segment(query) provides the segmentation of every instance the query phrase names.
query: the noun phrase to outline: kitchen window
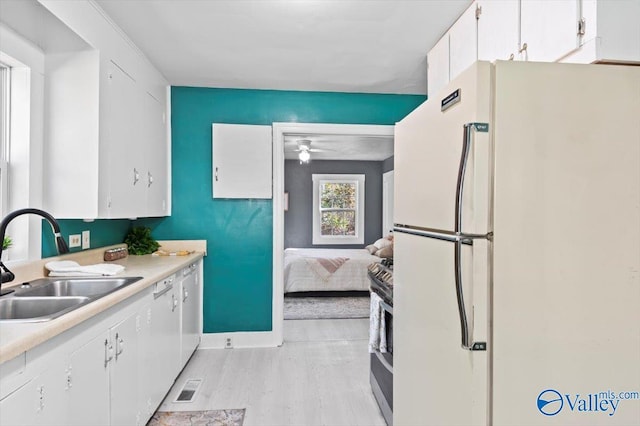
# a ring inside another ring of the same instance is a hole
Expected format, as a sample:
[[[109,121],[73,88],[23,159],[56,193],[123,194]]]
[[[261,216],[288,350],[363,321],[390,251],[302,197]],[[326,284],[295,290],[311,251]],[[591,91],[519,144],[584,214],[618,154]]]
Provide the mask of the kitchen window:
[[[364,191],[365,175],[359,174],[347,174],[343,175],[331,174],[313,174],[313,236],[312,241],[313,245],[324,244],[364,244]]]
[[[0,39],[2,43],[0,54],[0,61],[2,65],[1,120],[2,139],[0,149],[0,214],[3,218],[8,213],[19,208],[29,207],[42,208],[42,200],[43,166],[47,166],[44,154],[44,98],[45,76],[44,70],[45,54],[30,41],[0,25]],[[41,258],[42,234],[42,219],[36,216],[30,217],[25,216],[12,221],[5,233],[12,238],[13,244],[9,250],[3,251],[3,258],[8,262]]]

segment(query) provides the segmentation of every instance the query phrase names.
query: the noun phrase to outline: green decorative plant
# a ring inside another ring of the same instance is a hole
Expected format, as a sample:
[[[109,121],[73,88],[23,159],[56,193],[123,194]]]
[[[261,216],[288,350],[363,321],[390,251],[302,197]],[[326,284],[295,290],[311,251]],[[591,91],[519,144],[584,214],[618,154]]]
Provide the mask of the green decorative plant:
[[[5,250],[11,247],[13,242],[10,236],[5,236],[3,242],[2,249]]]
[[[129,253],[133,255],[141,255],[150,254],[156,251],[160,246],[156,240],[151,235],[151,228],[139,226],[131,228],[124,241],[128,246]]]

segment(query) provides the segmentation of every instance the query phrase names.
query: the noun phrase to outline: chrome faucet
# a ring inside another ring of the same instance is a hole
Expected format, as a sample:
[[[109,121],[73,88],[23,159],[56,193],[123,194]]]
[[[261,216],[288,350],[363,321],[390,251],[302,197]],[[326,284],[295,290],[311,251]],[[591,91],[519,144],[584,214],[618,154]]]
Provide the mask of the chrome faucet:
[[[52,228],[56,240],[56,244],[58,255],[68,253],[69,250],[65,241],[61,234],[59,225],[55,218],[45,211],[33,208],[23,208],[10,213],[0,222],[0,241],[4,241],[7,225],[15,218],[24,214],[33,214],[41,216],[48,221]],[[0,288],[0,296],[13,292],[15,290],[1,290],[1,283],[10,282],[14,280],[16,276],[0,261],[0,269],[1,273]],[[2,247],[0,244],[0,257],[2,253]]]

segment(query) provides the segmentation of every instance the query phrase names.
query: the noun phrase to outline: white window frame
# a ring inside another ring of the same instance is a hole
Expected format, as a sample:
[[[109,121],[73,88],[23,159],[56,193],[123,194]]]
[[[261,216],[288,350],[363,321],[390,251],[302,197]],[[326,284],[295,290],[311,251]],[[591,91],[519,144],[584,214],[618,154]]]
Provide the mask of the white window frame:
[[[365,174],[312,174],[313,188],[313,213],[312,218],[313,222],[312,245],[335,245],[358,244],[364,244],[365,180]],[[330,236],[321,234],[320,186],[325,183],[352,183],[356,184],[356,213],[355,236],[333,235]]]
[[[0,84],[1,88],[0,93],[0,182],[0,216],[4,217],[8,212],[8,172],[9,144],[10,136],[10,119],[11,73],[11,67],[0,60]]]
[[[9,153],[7,160],[9,168],[8,187],[6,205],[2,207],[7,212],[26,207],[42,208],[42,198],[44,155],[44,132],[45,55],[42,50],[24,37],[0,22],[0,61],[11,67],[11,105]],[[42,232],[42,219],[35,215],[24,215],[12,221],[7,230],[13,241],[12,247],[8,253],[9,258],[5,265],[10,265],[41,258]]]

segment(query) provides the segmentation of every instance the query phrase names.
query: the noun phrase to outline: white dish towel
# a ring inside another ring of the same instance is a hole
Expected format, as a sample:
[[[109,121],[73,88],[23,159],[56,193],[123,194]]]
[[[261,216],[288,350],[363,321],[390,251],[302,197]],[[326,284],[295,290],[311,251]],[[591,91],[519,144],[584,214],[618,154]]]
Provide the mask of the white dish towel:
[[[108,264],[104,263],[98,264],[81,266],[77,262],[66,260],[64,261],[52,261],[45,264],[45,267],[50,271],[48,276],[56,276],[60,277],[65,276],[111,276],[124,271],[125,267],[117,264]]]
[[[370,292],[370,319],[369,342],[368,349],[369,347],[369,353],[379,352],[386,353],[387,351],[386,330],[385,311],[382,305],[382,300],[375,292]]]

